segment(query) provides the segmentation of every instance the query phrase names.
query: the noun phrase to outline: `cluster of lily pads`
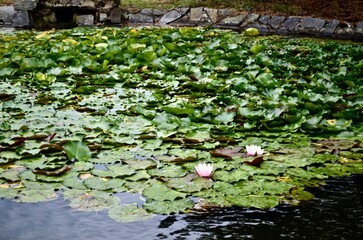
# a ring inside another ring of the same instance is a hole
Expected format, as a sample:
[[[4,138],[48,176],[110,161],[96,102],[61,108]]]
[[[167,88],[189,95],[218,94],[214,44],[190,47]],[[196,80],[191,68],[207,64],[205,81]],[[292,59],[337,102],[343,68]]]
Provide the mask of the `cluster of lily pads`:
[[[198,28],[104,28],[100,29],[78,28],[70,30],[26,31],[0,34],[0,197],[21,202],[49,201],[63,196],[72,208],[89,211],[108,210],[110,217],[118,221],[134,221],[148,218],[154,215],[206,210],[210,208],[238,206],[268,209],[282,203],[297,204],[315,197],[305,188],[322,184],[329,177],[363,173],[363,126],[362,122],[363,104],[363,46],[355,43],[313,39],[299,39],[247,36],[237,32]],[[144,199],[143,204],[125,203],[119,193],[138,193]]]

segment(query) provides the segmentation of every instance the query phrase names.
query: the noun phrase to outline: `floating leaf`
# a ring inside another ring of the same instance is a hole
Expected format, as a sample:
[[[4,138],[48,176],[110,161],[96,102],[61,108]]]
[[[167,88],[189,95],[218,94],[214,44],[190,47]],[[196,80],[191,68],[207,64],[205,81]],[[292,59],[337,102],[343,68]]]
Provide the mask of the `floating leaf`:
[[[111,208],[108,213],[110,218],[111,218],[119,222],[123,222],[124,223],[142,221],[149,219],[155,216],[154,214],[148,213],[142,208],[138,208],[137,204],[124,204],[126,205],[122,205]]]
[[[179,213],[191,208],[192,208],[194,203],[191,199],[186,198],[184,199],[180,199],[172,201],[147,201],[143,206],[143,208],[147,211],[152,212],[158,214],[166,214]]]
[[[174,178],[166,180],[166,185],[171,188],[181,192],[191,193],[196,192],[198,192],[204,189],[211,188],[213,185],[213,180],[205,178],[197,177],[194,175],[189,175],[183,178]]]
[[[245,155],[239,151],[243,150],[242,149],[242,147],[237,147],[233,148],[217,149],[215,150],[210,152],[212,156],[219,157],[228,158],[226,159],[231,159],[235,157],[241,157]]]
[[[65,199],[70,201],[69,205],[73,208],[80,210],[89,211],[99,211],[111,208],[118,205],[120,203],[120,199],[108,193],[99,191],[81,190],[76,189],[72,190],[68,189],[63,192],[63,196]]]
[[[84,161],[90,158],[91,157],[91,153],[90,149],[86,145],[81,142],[77,141],[69,141],[71,142],[67,142],[64,146],[64,149],[66,152],[69,159],[73,159],[74,158],[81,161]]]
[[[184,198],[187,194],[183,193],[173,190],[169,188],[164,184],[159,181],[153,181],[151,185],[150,186],[145,188],[143,192],[143,196],[144,196],[151,200],[163,201],[168,200],[168,201],[172,201],[178,198]]]

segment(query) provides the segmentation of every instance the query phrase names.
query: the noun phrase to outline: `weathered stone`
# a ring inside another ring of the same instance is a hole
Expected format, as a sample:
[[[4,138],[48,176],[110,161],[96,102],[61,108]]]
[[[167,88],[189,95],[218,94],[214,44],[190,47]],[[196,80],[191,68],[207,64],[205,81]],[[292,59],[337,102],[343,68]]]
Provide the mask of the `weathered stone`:
[[[356,27],[356,31],[355,29],[356,33],[363,34],[363,21],[359,22],[358,22]]]
[[[269,15],[263,15],[262,17],[261,15],[258,21],[263,24],[266,25],[268,24],[271,18],[271,16]]]
[[[0,9],[0,21],[2,24],[3,25],[11,25],[13,22],[14,14],[15,16],[15,11],[13,6],[1,6]]]
[[[178,12],[179,11],[174,10],[170,11],[162,17],[159,21],[160,24],[168,24],[178,19],[183,16]]]
[[[103,7],[101,8],[104,10],[109,10],[115,7],[116,6],[114,2],[115,1],[107,1]]]
[[[254,23],[258,20],[259,16],[258,14],[252,13],[250,14],[248,14],[245,19],[244,19],[240,25],[240,27],[244,28],[245,27],[250,24]]]
[[[158,10],[154,9],[153,12],[154,23],[159,22],[159,21],[162,17],[163,16],[169,11],[167,10]]]
[[[113,8],[110,12],[110,22],[114,24],[121,23],[121,20],[122,12],[120,8],[116,7],[117,8]]]
[[[107,19],[107,14],[105,13],[100,13],[99,16],[99,21],[102,22],[106,21]]]
[[[274,29],[278,29],[281,25],[285,19],[285,17],[283,16],[273,16],[268,22],[269,25]]]
[[[322,34],[323,37],[331,37],[334,33],[336,29],[340,22],[339,21],[334,19],[335,20],[329,20],[329,21],[325,26],[323,31]]]
[[[353,40],[358,41],[363,41],[363,21],[359,22],[358,22],[356,27],[355,30],[355,34],[353,36]]]
[[[91,8],[94,9],[95,7],[95,1],[90,0],[86,0],[82,2],[80,6],[83,7],[87,8]]]
[[[246,13],[241,14],[236,16],[231,17],[227,17],[220,21],[221,26],[222,25],[233,26],[239,26],[247,16],[248,14]]]
[[[70,4],[69,2],[69,0],[67,4],[69,4],[71,6],[79,7],[82,6],[83,3],[81,3],[81,0],[71,0]],[[63,5],[65,2],[66,1],[63,1]]]
[[[185,15],[189,10],[190,12],[190,9],[186,7],[182,7],[184,8],[176,8],[175,10],[179,12],[182,16]]]
[[[297,17],[289,17],[282,23],[282,27],[286,28],[289,31],[294,31],[296,27],[301,20],[301,18]]]
[[[39,0],[15,0],[14,5],[14,9],[17,11],[28,11],[33,10],[35,9],[37,5]]]
[[[299,24],[297,25],[295,29],[297,33],[302,34],[314,35],[318,35],[325,29],[323,29],[325,25],[325,20],[317,18],[313,18],[309,17],[307,18],[303,18]]]
[[[336,29],[334,33],[334,36],[339,39],[351,39],[353,36],[355,32],[353,26],[347,23],[340,23],[338,27]]]
[[[233,9],[218,9],[218,17],[222,19],[228,17],[230,17],[240,15],[240,13]]]
[[[204,8],[204,9],[208,15],[211,22],[212,21],[214,23],[216,23],[218,20],[218,9]]]
[[[197,8],[191,8],[190,11],[190,20],[192,23],[199,22],[200,22],[203,16],[203,7],[199,7]]]
[[[75,19],[78,26],[90,26],[94,24],[94,16],[90,14],[86,14],[88,15],[76,15]]]
[[[186,14],[174,21],[172,23],[173,26],[197,26],[197,24],[192,24],[190,20],[190,12]]]
[[[160,17],[164,15],[168,12],[168,10],[164,10],[154,9],[153,12],[154,16]]]
[[[153,15],[146,12],[143,13],[142,10],[141,12],[134,14],[130,14],[129,17],[129,21],[133,23],[153,23],[154,21]]]
[[[14,27],[28,27],[32,26],[32,19],[28,12],[29,11],[17,11],[14,15],[13,23]]]

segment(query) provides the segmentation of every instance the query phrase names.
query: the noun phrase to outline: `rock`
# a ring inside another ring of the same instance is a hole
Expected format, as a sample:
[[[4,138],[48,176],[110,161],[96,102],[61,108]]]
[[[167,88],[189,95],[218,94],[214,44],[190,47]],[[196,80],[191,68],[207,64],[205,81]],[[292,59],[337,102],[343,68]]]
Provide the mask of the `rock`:
[[[80,6],[83,7],[93,9],[95,8],[95,1],[87,0],[86,0],[82,2]]]
[[[262,17],[261,15],[258,21],[263,24],[266,25],[268,25],[269,21],[270,21],[271,17],[270,15],[263,15]]]
[[[164,16],[168,11],[169,10],[162,10],[154,9],[153,12],[154,22],[159,22],[159,21],[163,15]]]
[[[144,9],[139,12],[134,14],[130,14],[129,17],[129,21],[133,23],[154,23],[153,12],[153,10],[151,9]]]
[[[246,13],[241,14],[236,16],[231,17],[227,17],[222,20],[221,20],[219,24],[229,26],[239,26],[247,16],[248,14]]]
[[[28,11],[33,10],[35,9],[37,5],[39,0],[15,0],[14,5],[14,9],[17,11]]]
[[[295,33],[295,29],[297,25],[298,25],[301,20],[301,18],[297,17],[288,17],[288,18],[284,20],[284,21],[281,25],[281,27],[276,31],[280,34],[286,35],[287,34],[293,34]]]
[[[111,23],[116,24],[121,23],[121,20],[122,12],[120,8],[116,7],[117,8],[113,8],[110,13],[110,19]]]
[[[216,23],[218,20],[218,9],[204,8],[204,10],[208,15],[211,22]]]
[[[20,28],[25,27],[29,27],[33,25],[32,19],[28,12],[29,11],[18,11],[14,14],[13,23],[14,27],[18,27]]]
[[[355,34],[353,36],[353,40],[358,41],[363,41],[363,21],[359,22],[358,22],[355,30]]]
[[[273,16],[268,22],[269,25],[274,29],[278,29],[281,25],[285,19],[285,17],[283,16]]]
[[[13,22],[14,14],[15,16],[15,11],[13,6],[1,6],[0,9],[0,21],[2,24],[3,25],[11,25]]]
[[[94,16],[90,14],[86,14],[88,15],[76,15],[75,19],[78,26],[90,26],[94,24]]]
[[[248,26],[252,24],[252,23],[256,23],[257,19],[258,21],[259,16],[258,14],[252,13],[250,14],[248,14],[243,20],[241,24],[240,23],[240,27],[244,28],[251,27],[253,26]]]
[[[325,20],[321,19],[308,17],[309,18],[303,18],[299,24],[297,25],[295,29],[297,33],[302,34],[315,35],[319,35],[324,29],[325,24]]]
[[[176,8],[175,10],[179,12],[182,16],[186,14],[186,13],[190,11],[190,9],[186,7],[182,7],[184,8]]]
[[[322,33],[322,36],[325,37],[331,37],[334,33],[336,29],[340,22],[339,21],[334,19],[335,20],[329,20],[327,24],[326,24]]]
[[[340,23],[336,29],[334,33],[334,36],[339,39],[343,39],[348,40],[346,39],[351,39],[355,33],[355,31],[352,25],[348,23]]]
[[[182,15],[177,10],[173,10],[171,11],[170,11],[163,16],[159,21],[160,24],[168,24],[182,17]]]
[[[100,13],[99,16],[99,21],[102,22],[106,21],[107,19],[107,14],[105,13]]]
[[[199,7],[197,8],[191,8],[190,11],[190,20],[192,23],[199,22],[200,22],[203,16],[203,7]]]

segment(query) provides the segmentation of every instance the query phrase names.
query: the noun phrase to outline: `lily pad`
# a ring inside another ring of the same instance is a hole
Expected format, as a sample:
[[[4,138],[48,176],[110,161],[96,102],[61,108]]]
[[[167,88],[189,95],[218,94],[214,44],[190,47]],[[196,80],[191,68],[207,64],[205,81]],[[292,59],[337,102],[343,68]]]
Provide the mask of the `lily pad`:
[[[130,222],[144,221],[148,219],[152,218],[156,215],[147,212],[142,208],[138,208],[137,204],[124,204],[126,205],[122,205],[116,206],[110,209],[108,213],[109,217],[119,222],[127,223]]]
[[[69,205],[73,208],[80,210],[87,211],[99,211],[111,208],[120,204],[120,199],[108,193],[100,191],[82,190],[78,190],[76,189],[72,190],[68,189],[63,192],[63,196],[65,199],[70,201]]]
[[[150,200],[165,201],[173,201],[176,199],[180,198],[184,198],[187,194],[183,193],[170,189],[166,185],[159,181],[152,181],[151,185],[145,188],[142,193],[146,198]]]
[[[191,199],[185,198],[184,199],[180,199],[171,201],[147,201],[143,206],[143,207],[146,211],[158,214],[166,214],[179,213],[187,210],[193,207],[194,203]]]

